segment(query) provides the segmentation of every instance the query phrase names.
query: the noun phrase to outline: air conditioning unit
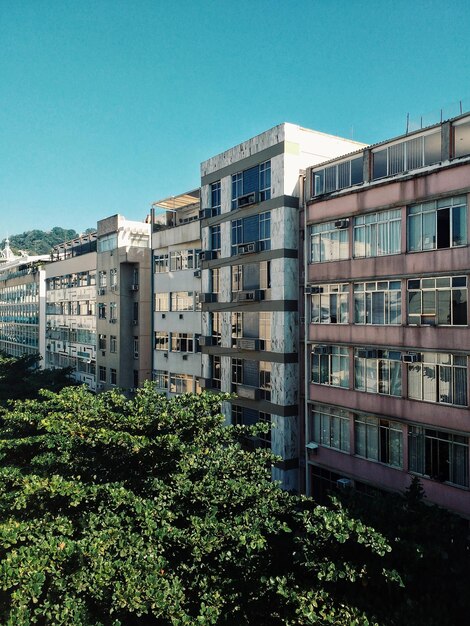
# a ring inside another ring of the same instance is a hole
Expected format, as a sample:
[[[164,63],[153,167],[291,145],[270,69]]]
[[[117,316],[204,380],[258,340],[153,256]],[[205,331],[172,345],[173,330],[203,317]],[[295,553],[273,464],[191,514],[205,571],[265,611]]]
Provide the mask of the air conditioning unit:
[[[202,270],[198,269],[194,271],[194,277],[199,278],[201,277],[201,271]]]
[[[260,351],[260,343],[259,339],[245,338],[238,338],[236,341],[236,347],[241,350],[251,350]]]
[[[338,479],[336,482],[337,488],[343,490],[349,489],[354,487],[354,481],[348,478],[343,477],[343,478]]]
[[[405,353],[407,354],[402,354],[401,357],[402,362],[407,363],[416,363],[421,361],[421,355],[417,353]]]
[[[188,356],[187,354],[183,354],[182,356],[182,360],[188,360]]]
[[[250,243],[246,243],[238,245],[238,254],[248,254],[255,253],[259,251],[259,242],[248,242]]]
[[[317,345],[313,347],[313,354],[318,355],[326,355],[331,353],[331,346],[327,345]]]
[[[137,326],[139,323],[139,321],[137,320],[132,320],[132,324],[133,326]]]
[[[258,202],[258,192],[255,191],[238,197],[237,202],[237,208],[240,208],[248,206],[254,204]]]
[[[345,229],[349,227],[349,219],[343,219],[339,220],[334,221],[334,225],[336,229]]]
[[[211,336],[202,336],[202,334],[199,338],[199,346],[205,347],[210,346],[216,345],[216,338]]]
[[[218,300],[218,294],[216,293],[198,293],[196,297],[196,299],[197,303],[201,304],[202,303],[210,303],[217,302]]]
[[[137,284],[132,284],[130,288],[131,291],[135,292],[139,291],[139,285]]]
[[[116,291],[118,289],[118,285],[117,284],[113,284],[112,286],[111,284],[111,288],[110,286],[111,291]]]
[[[236,292],[235,297],[236,302],[256,302],[264,299],[264,290],[252,290],[242,291]]]
[[[105,386],[101,383],[99,383],[96,385],[96,389],[98,390],[102,390],[104,387]]]
[[[377,358],[378,356],[378,351],[375,349],[361,349],[357,350],[357,357],[360,358]]]
[[[306,449],[314,453],[315,454],[318,452],[319,446],[317,443],[313,442],[310,442],[306,444]]]
[[[212,250],[204,250],[206,251],[201,251],[199,257],[201,262],[202,261],[207,261],[212,260],[217,257],[216,256],[216,251]]]
[[[106,289],[104,288],[99,288],[98,291],[98,295],[102,296],[106,294]]]
[[[115,318],[111,318],[109,321],[110,323],[115,324],[117,323],[117,319]]]
[[[247,386],[249,385],[238,384],[236,388],[236,392],[238,397],[251,400],[260,400],[260,389],[257,387]]]
[[[199,210],[199,219],[206,219],[212,217],[212,208],[205,208]]]
[[[210,389],[212,386],[212,379],[199,377],[198,379],[200,387],[204,389]]]

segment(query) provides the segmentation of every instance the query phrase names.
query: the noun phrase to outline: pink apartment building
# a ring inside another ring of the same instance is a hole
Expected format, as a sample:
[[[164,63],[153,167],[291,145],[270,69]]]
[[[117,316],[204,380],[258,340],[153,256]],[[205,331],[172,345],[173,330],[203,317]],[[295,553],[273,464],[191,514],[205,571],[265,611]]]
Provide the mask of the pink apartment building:
[[[414,474],[420,477],[428,499],[470,519],[469,445],[470,427],[469,394],[470,317],[468,309],[470,166],[470,116],[466,115],[387,141],[307,169],[305,183],[305,210],[303,218],[306,264],[304,285],[305,323],[302,327],[305,350],[305,416],[304,439],[306,454],[305,490],[319,499],[329,487],[350,485],[364,491],[374,488],[403,492]]]

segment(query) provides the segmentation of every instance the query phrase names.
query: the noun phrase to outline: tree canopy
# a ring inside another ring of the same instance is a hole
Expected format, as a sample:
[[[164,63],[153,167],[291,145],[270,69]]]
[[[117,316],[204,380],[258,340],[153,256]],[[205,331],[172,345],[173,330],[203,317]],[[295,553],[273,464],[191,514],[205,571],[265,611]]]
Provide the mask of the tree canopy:
[[[151,382],[146,384],[129,400],[116,390],[95,396],[81,387],[66,388],[58,393],[43,391],[39,400],[18,401],[0,414],[0,622],[7,625],[30,624],[164,626],[250,624],[261,626],[331,624],[374,624],[373,611],[381,622],[379,601],[369,611],[371,597],[385,597],[400,582],[396,572],[386,570],[384,556],[391,549],[383,537],[365,524],[350,517],[341,506],[315,507],[309,499],[284,492],[271,482],[271,466],[276,460],[268,450],[246,448],[246,437],[257,433],[248,427],[225,427],[220,411],[221,397],[212,394],[184,395],[170,399],[156,393]]]
[[[41,389],[46,388],[52,391],[58,391],[64,387],[72,384],[71,368],[53,369],[38,369],[41,358],[39,354],[25,355],[17,358],[0,352],[0,406],[6,406],[11,400],[18,400],[38,398]]]
[[[24,232],[20,234],[10,236],[10,246],[16,252],[21,250],[33,255],[39,255],[48,254],[54,246],[73,239],[79,235],[74,229],[66,229],[57,226],[48,231],[44,231],[36,229]],[[2,243],[4,245],[5,239]]]

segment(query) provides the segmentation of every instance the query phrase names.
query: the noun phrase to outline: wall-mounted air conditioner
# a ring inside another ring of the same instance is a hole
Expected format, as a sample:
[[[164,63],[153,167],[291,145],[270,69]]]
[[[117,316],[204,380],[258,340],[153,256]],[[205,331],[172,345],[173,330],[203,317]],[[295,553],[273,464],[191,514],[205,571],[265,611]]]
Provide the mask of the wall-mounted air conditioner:
[[[327,345],[315,345],[312,350],[313,354],[318,355],[326,355],[331,353],[331,346]]]
[[[199,257],[201,262],[202,261],[207,261],[212,260],[217,257],[216,256],[216,251],[212,250],[204,250],[206,251],[201,251]]]
[[[258,192],[254,191],[256,192],[251,192],[242,196],[239,196],[237,200],[237,207],[240,208],[244,207],[249,206],[258,202]]]
[[[411,353],[405,353],[401,355],[401,358],[402,362],[407,363],[416,363],[421,361],[421,355],[418,353],[413,353],[409,352]]]
[[[238,254],[248,254],[255,253],[259,251],[259,242],[248,242],[250,243],[239,244],[238,247]]]
[[[345,229],[349,227],[349,219],[343,219],[339,220],[334,221],[334,225],[336,229]]]

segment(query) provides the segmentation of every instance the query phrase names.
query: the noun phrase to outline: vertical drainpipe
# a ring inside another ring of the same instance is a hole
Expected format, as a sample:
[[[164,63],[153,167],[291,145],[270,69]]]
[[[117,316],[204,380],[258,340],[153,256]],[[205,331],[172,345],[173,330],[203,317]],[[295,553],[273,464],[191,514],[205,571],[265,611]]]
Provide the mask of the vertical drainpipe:
[[[308,327],[307,320],[308,304],[307,300],[308,264],[308,244],[307,221],[307,208],[305,196],[305,174],[301,179],[301,200],[303,207],[303,215],[304,221],[303,225],[304,233],[303,261],[304,277],[303,285],[304,293],[304,439],[302,449],[305,461],[305,491],[306,495],[310,495],[310,487],[308,459],[306,446],[308,433],[308,392],[309,388],[308,379],[308,354],[307,349]]]

